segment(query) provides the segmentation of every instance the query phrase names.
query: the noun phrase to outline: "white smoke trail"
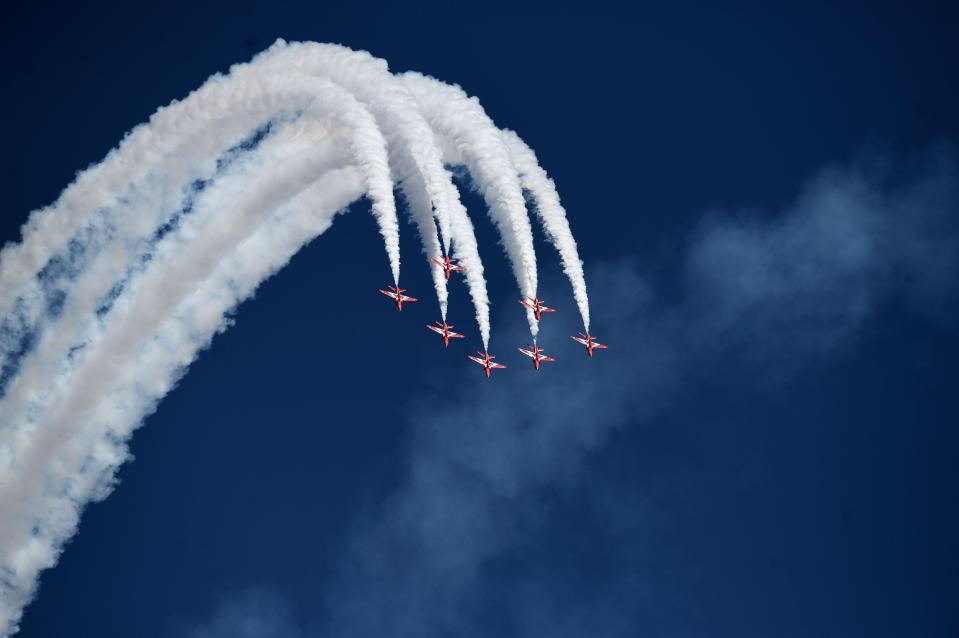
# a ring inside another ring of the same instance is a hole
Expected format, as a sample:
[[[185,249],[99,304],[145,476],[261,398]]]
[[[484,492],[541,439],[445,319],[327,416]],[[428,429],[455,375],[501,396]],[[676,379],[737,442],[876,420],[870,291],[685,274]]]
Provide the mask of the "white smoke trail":
[[[491,216],[500,231],[505,249],[513,267],[514,275],[524,297],[535,297],[537,287],[536,259],[529,220],[518,176],[500,133],[475,98],[469,98],[459,87],[447,85],[432,78],[413,72],[401,74],[402,80],[417,98],[428,121],[440,132],[453,140],[474,181],[488,204]],[[527,314],[531,333],[535,339],[538,331],[537,321],[530,310]]]
[[[485,351],[488,351],[490,335],[489,302],[483,268],[472,223],[459,197],[459,193],[451,180],[448,184],[449,194],[448,200],[450,207],[451,227],[456,241],[454,245],[456,258],[465,269],[464,275],[476,312],[476,319]]]
[[[11,505],[44,488],[40,475],[47,471],[50,460],[72,445],[71,438],[101,424],[86,419],[86,409],[92,402],[89,398],[102,396],[116,380],[112,367],[133,358],[156,328],[178,305],[236,245],[253,234],[263,218],[273,211],[272,204],[306,188],[320,174],[342,162],[341,155],[326,145],[300,145],[284,146],[279,153],[271,154],[269,163],[255,162],[247,169],[219,181],[181,230],[162,241],[146,272],[129,283],[127,293],[119,297],[111,311],[81,345],[82,349],[72,358],[73,364],[54,376],[42,398],[29,403],[29,414],[4,414],[20,427],[10,449],[14,462],[0,474],[0,502],[6,515],[0,523],[0,547],[17,546],[10,540],[11,526],[20,520],[17,508]],[[231,201],[237,204],[226,211],[223,203]],[[251,170],[259,173],[251,184]],[[44,387],[41,380],[33,388]]]
[[[351,137],[354,157],[360,165],[366,165],[367,183],[385,194],[386,222],[380,227],[387,230],[384,235],[393,237],[390,241],[397,265],[399,252],[398,233],[386,158],[385,141],[377,134],[375,125],[367,112],[346,93],[328,81],[317,78],[296,78],[304,90],[313,90],[317,96],[318,114],[339,122],[352,133]],[[141,236],[141,231],[127,237],[120,233],[128,228],[118,222],[114,227],[117,238],[94,265],[74,282],[74,292],[62,312],[59,323],[64,326],[80,325],[80,331],[87,329],[81,322],[90,315],[134,257],[129,251],[129,246],[136,246]],[[30,403],[41,380],[55,372],[51,367],[64,358],[66,352],[80,339],[76,330],[64,329],[41,336],[40,342],[19,376],[7,388],[5,399],[0,405],[0,422],[14,428],[19,422],[19,417]],[[162,213],[145,202],[137,217],[162,217]],[[279,78],[266,80],[265,86],[285,86],[286,80]],[[7,450],[0,450],[0,477],[6,464]],[[152,228],[152,222],[145,227]]]
[[[553,181],[539,164],[533,150],[512,130],[503,130],[502,135],[514,164],[519,173],[522,185],[532,196],[535,203],[534,210],[542,223],[548,239],[556,248],[560,256],[563,269],[571,284],[575,300],[582,318],[584,329],[588,334],[590,321],[588,297],[582,265],[566,214]]]
[[[0,484],[0,562],[4,574],[1,598],[28,601],[38,572],[55,561],[60,544],[73,533],[81,506],[93,495],[107,492],[113,469],[125,456],[114,452],[143,415],[109,385],[120,380],[138,380],[118,367],[127,360],[137,360],[137,344],[150,339],[151,327],[176,308],[176,298],[188,294],[199,269],[215,264],[217,249],[221,253],[258,226],[252,215],[261,214],[265,205],[294,180],[299,186],[311,183],[328,165],[339,163],[347,156],[314,136],[307,139],[314,161],[304,161],[302,139],[294,161],[282,162],[275,152],[259,169],[265,192],[259,194],[259,199],[247,202],[245,215],[228,206],[229,197],[242,191],[250,176],[243,174],[218,180],[201,201],[182,229],[154,254],[147,278],[160,279],[151,285],[133,281],[125,295],[118,299],[109,317],[115,321],[132,297],[137,309],[134,319],[126,321],[127,331],[111,339],[107,329],[89,337],[77,359],[89,361],[99,351],[100,359],[56,376],[43,396],[46,406],[30,405],[31,420],[15,430],[15,437],[5,436],[4,457],[17,462]],[[155,375],[167,368],[162,360],[152,360],[144,369],[153,386],[160,380]],[[195,346],[196,330],[186,333],[187,345],[181,343],[177,351]],[[91,397],[102,397],[107,407],[93,412]],[[207,314],[217,306],[210,301],[199,309]],[[276,150],[289,156],[292,144],[288,143]],[[57,392],[70,392],[70,396],[56,404]],[[238,287],[232,281],[219,286],[227,291]],[[209,209],[221,213],[217,219],[204,214]],[[8,398],[0,407],[8,412],[12,402]],[[169,381],[163,378],[160,388],[169,388]],[[56,405],[62,406],[58,413],[48,414]],[[0,614],[0,628],[6,624]],[[222,289],[215,298],[224,298]]]
[[[331,163],[343,164],[349,154],[334,140],[327,141],[312,135],[297,142],[287,141],[281,145],[265,145],[260,155],[268,155],[269,162],[251,164],[259,173],[259,182],[252,182],[254,187],[262,181],[264,194],[250,189],[251,162],[241,163],[228,175],[220,179],[199,198],[195,211],[169,239],[159,243],[142,277],[132,277],[115,305],[131,294],[150,301],[153,305],[149,320],[154,321],[165,312],[174,294],[187,294],[197,271],[180,273],[181,281],[167,280],[166,288],[154,290],[139,281],[157,273],[157,263],[173,249],[179,254],[176,260],[166,257],[171,268],[200,267],[188,261],[192,253],[206,264],[245,234],[252,233],[270,211],[269,201],[281,201],[276,194],[305,183],[330,168]],[[13,459],[19,456],[15,438],[21,429],[30,429],[42,418],[45,408],[52,399],[52,388],[72,374],[78,358],[69,355],[80,346],[87,347],[97,338],[104,324],[114,313],[107,313],[102,320],[94,312],[97,299],[77,294],[71,296],[54,330],[47,331],[25,362],[0,405],[0,420],[7,425],[0,434],[0,447],[4,454],[0,462],[0,495],[7,486],[9,472],[13,471]],[[98,267],[78,278],[74,292],[82,293],[102,273]],[[286,160],[291,154],[297,159],[296,165]],[[235,204],[245,193],[246,201]],[[0,531],[0,547],[4,539]],[[251,211],[249,206],[260,206]],[[308,155],[304,148],[312,149]]]
[[[346,89],[371,110],[390,143],[390,159],[409,206],[410,213],[423,243],[423,249],[428,259],[447,253],[450,233],[448,210],[441,157],[433,142],[433,132],[420,114],[414,99],[388,70],[387,63],[364,52],[358,52],[336,45],[309,43],[287,44],[279,39],[270,49],[256,57],[252,63],[234,68],[234,73],[257,75],[296,71],[329,79]],[[434,272],[433,280],[442,318],[446,319],[447,287],[445,278]],[[443,244],[441,248],[436,226],[433,221],[434,213],[439,226]]]
[[[127,458],[126,443],[132,432],[225,322],[225,314],[330,223],[334,213],[365,193],[370,196],[395,279],[399,278],[399,234],[393,198],[393,178],[399,179],[429,256],[453,249],[464,267],[484,347],[489,342],[489,302],[474,230],[437,145],[444,137],[431,129],[418,102],[379,60],[335,46],[278,44],[265,55],[214,78],[185,100],[163,109],[96,167],[90,169],[50,208],[32,215],[20,247],[5,247],[0,264],[0,307],[39,335],[26,354],[13,353],[17,363],[0,403],[0,636],[14,631],[42,570],[54,564],[64,542],[73,534],[85,503],[110,493],[116,468]],[[486,124],[478,121],[482,136],[456,127],[472,171],[486,171],[476,179],[495,206],[505,243],[533,247],[518,179],[502,146],[491,158],[475,156],[487,151]],[[42,273],[55,256],[78,246],[83,250],[57,284],[63,296],[57,313],[46,317]],[[237,146],[268,121],[275,125],[253,149]],[[445,319],[445,278],[433,268],[441,310]],[[511,183],[519,193],[525,231],[517,219]],[[528,254],[533,279],[520,285],[535,294],[535,255]],[[191,193],[187,213],[179,214],[183,192]],[[231,162],[222,163],[224,153],[233,147]]]
[[[215,332],[224,328],[223,316],[231,307],[251,294],[258,282],[282,267],[304,242],[328,228],[333,213],[359,197],[363,191],[360,172],[351,169],[336,172],[299,195],[296,210],[272,224],[272,232],[258,235],[255,242],[246,242],[231,260],[232,271],[225,269],[206,281],[150,341],[140,355],[115,371],[115,378],[135,380],[117,387],[90,408],[90,421],[99,424],[100,436],[90,439],[78,469],[74,453],[73,465],[62,466],[64,470],[73,472],[68,483],[60,486],[58,492],[48,493],[42,509],[33,513],[44,524],[33,527],[28,539],[13,552],[3,551],[0,584],[0,635],[7,636],[15,632],[24,607],[33,596],[39,571],[55,564],[64,541],[75,532],[81,508],[91,498],[104,498],[112,488],[112,475],[127,456],[125,441],[141,419],[155,408],[156,401],[169,391],[200,349],[206,346]],[[78,443],[73,451],[81,451]]]
[[[441,254],[441,250],[431,212],[431,206],[428,194],[422,187],[422,182],[417,176],[413,175],[403,182],[403,192],[423,245],[423,251],[430,266],[433,283],[440,309],[441,319],[445,322],[447,318],[448,294],[447,282],[443,270],[433,267],[429,260]]]
[[[279,113],[295,110],[334,112],[338,105],[345,105],[344,112],[360,109],[348,93],[326,79],[306,79],[288,74],[273,74],[261,77],[230,79],[216,76],[184,100],[159,110],[146,125],[139,126],[101,164],[86,171],[66,190],[55,205],[32,214],[24,229],[23,243],[6,247],[0,255],[0,317],[19,318],[22,328],[8,331],[0,343],[0,365],[16,350],[24,334],[36,326],[47,310],[42,281],[34,275],[56,254],[64,250],[83,228],[92,227],[91,239],[110,234],[128,241],[111,243],[109,256],[97,253],[97,258],[125,267],[134,252],[144,253],[146,241],[181,205],[182,192],[170,186],[212,179],[217,169],[217,159],[228,148]],[[394,280],[398,278],[399,262],[398,228],[388,169],[378,155],[375,125],[366,117],[366,130],[357,135],[357,143],[366,157],[375,212],[386,243]],[[128,210],[148,204],[147,214],[128,214]]]
[[[369,107],[386,135],[392,150],[391,158],[408,200],[428,257],[435,257],[439,252],[434,228],[431,232],[427,219],[432,208],[441,232],[444,254],[449,254],[450,240],[456,247],[457,257],[467,270],[466,278],[485,348],[489,340],[489,306],[475,234],[460,200],[450,174],[443,166],[443,155],[437,146],[436,135],[424,117],[418,100],[399,79],[389,73],[386,61],[336,45],[312,43],[287,43],[280,41],[243,68],[252,73],[271,73],[282,68],[288,72],[292,69],[328,78],[351,91],[360,101]],[[443,318],[446,319],[446,280],[434,269],[433,279]],[[425,185],[427,198],[416,185],[421,183]]]
[[[435,144],[433,131],[423,117],[415,99],[388,69],[387,61],[338,45],[314,43],[289,43],[279,39],[272,47],[258,56],[250,64],[233,68],[234,74],[252,74],[300,71],[307,74],[325,77],[348,90],[370,109],[387,138],[395,159],[397,179],[404,180],[415,174],[419,175],[425,186],[432,209],[440,226],[444,253],[448,252],[450,235],[446,183],[449,179],[443,169],[441,154]]]

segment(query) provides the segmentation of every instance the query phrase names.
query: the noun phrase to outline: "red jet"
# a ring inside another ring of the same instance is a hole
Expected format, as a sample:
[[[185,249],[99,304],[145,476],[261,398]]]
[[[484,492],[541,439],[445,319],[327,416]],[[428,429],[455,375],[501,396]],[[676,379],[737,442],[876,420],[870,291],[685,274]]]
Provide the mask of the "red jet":
[[[491,378],[491,369],[502,369],[508,366],[491,361],[496,357],[485,352],[478,352],[479,356],[467,355],[469,359],[483,366],[484,366],[487,379]]]
[[[425,326],[429,329],[441,335],[443,339],[444,346],[448,347],[450,337],[451,338],[464,338],[464,335],[454,332],[451,329],[455,326],[449,325],[444,322],[437,321],[435,326],[428,324]]]
[[[545,306],[543,300],[535,298],[527,298],[519,301],[520,304],[532,310],[537,321],[541,320],[541,313],[546,312],[554,312],[556,310]]]
[[[447,256],[444,256],[439,259],[433,258],[430,261],[442,267],[447,280],[449,280],[453,271],[465,271],[464,267],[455,264],[455,260]]]
[[[571,336],[571,339],[585,346],[589,357],[593,357],[593,349],[608,349],[608,347],[595,341],[596,337],[585,333],[581,332],[579,337],[575,336]]]
[[[417,298],[410,297],[402,294],[406,290],[392,285],[388,285],[389,291],[381,289],[379,291],[383,294],[393,299],[396,303],[398,311],[402,311],[403,303],[406,302],[416,302]]]
[[[520,352],[533,359],[534,368],[539,371],[541,362],[545,361],[548,362],[555,362],[555,359],[544,354],[544,350],[540,347],[536,345],[528,346],[531,349],[517,348]]]

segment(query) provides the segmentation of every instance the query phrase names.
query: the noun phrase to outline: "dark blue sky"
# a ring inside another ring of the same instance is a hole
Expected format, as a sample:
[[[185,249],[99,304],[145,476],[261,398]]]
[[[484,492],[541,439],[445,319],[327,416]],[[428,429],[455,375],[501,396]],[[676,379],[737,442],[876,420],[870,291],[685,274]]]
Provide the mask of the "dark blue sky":
[[[510,350],[522,339],[515,287],[476,197],[465,198],[480,235],[494,310],[493,350],[511,367],[488,385],[455,344],[445,353],[421,324],[436,318],[429,301],[396,316],[375,290],[389,279],[374,223],[361,202],[238,309],[235,326],[219,337],[137,433],[114,495],[86,510],[80,529],[26,613],[21,636],[257,637],[418,635],[736,637],[956,636],[959,632],[959,439],[955,267],[959,238],[954,144],[959,141],[958,12],[947,4],[875,3],[866,10],[805,2],[787,10],[750,2],[723,9],[686,3],[635,7],[631,3],[419,5],[233,3],[203,8],[172,2],[104,7],[35,5],[10,18],[3,43],[7,149],[0,172],[6,201],[1,238],[14,241],[29,211],[53,201],[78,170],[96,161],[156,109],[277,39],[338,42],[388,59],[392,69],[427,72],[476,94],[497,124],[518,130],[557,183],[588,271],[595,331],[614,347],[588,362],[565,336],[579,328],[555,255],[539,244],[543,290],[560,311],[545,322],[541,343],[561,360],[536,378]],[[840,257],[862,220],[881,220],[885,231],[873,255],[851,268]],[[409,225],[404,228],[404,284],[426,299],[428,273]],[[831,210],[825,203],[856,175],[883,197]],[[464,287],[452,286],[451,320],[472,333]],[[807,185],[834,165],[844,177]]]

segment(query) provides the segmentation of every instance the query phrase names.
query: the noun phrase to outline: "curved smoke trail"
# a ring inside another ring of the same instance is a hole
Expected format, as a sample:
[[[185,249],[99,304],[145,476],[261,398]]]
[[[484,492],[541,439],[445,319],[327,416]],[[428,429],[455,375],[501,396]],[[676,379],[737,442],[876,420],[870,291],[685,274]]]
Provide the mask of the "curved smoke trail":
[[[279,43],[250,62],[214,77],[187,98],[159,110],[148,123],[136,128],[104,161],[82,173],[53,206],[30,215],[20,244],[5,247],[0,256],[0,575],[0,635],[14,634],[42,570],[54,565],[65,541],[75,532],[84,505],[111,492],[116,469],[126,460],[129,436],[227,321],[226,315],[303,246],[329,227],[335,214],[363,195],[369,195],[395,282],[399,281],[399,235],[393,189],[402,189],[428,256],[454,253],[463,265],[484,346],[489,342],[489,302],[473,226],[443,160],[453,164],[460,155],[486,197],[524,294],[536,294],[536,263],[521,187],[531,191],[548,235],[557,246],[582,312],[586,297],[573,241],[554,190],[530,151],[496,129],[482,110],[436,99],[446,90],[463,94],[434,80],[392,76],[384,61],[334,45]],[[446,280],[433,268],[438,298],[445,319]]]
[[[389,71],[387,63],[364,52],[357,52],[338,45],[313,43],[296,43],[288,45],[281,40],[248,65],[233,70],[237,73],[257,74],[296,71],[327,78],[348,89],[372,111],[390,142],[391,158],[414,221],[417,226],[428,259],[448,253],[452,232],[447,194],[450,179],[443,166],[442,155],[434,142],[433,131],[423,117],[414,98]],[[441,272],[433,269],[433,280],[443,320],[446,319],[447,297],[446,281]],[[440,238],[433,222],[434,215],[439,226]],[[489,320],[480,318],[481,325]]]
[[[459,87],[447,85],[432,78],[413,72],[406,72],[400,77],[417,98],[426,117],[439,133],[452,139],[479,190],[487,203],[492,218],[500,233],[522,295],[527,298],[536,296],[537,283],[536,260],[531,229],[519,180],[500,133],[475,98],[469,99]],[[529,309],[527,315],[531,333],[535,339],[538,332],[537,321]]]
[[[535,204],[534,209],[543,226],[548,238],[554,245],[559,253],[564,271],[570,281],[575,299],[583,322],[584,329],[588,334],[590,321],[588,298],[584,274],[576,243],[571,231],[568,220],[553,181],[539,164],[533,150],[512,130],[503,130],[502,134],[513,162],[519,174],[523,188],[530,193]]]
[[[268,76],[227,81],[217,75],[182,101],[159,110],[148,123],[134,129],[117,149],[98,165],[83,172],[52,206],[33,213],[24,227],[22,243],[6,246],[0,254],[0,316],[6,329],[0,341],[0,369],[8,365],[11,355],[16,356],[21,340],[36,329],[39,321],[49,311],[50,299],[63,292],[59,281],[44,271],[60,254],[68,254],[74,268],[82,268],[89,253],[96,253],[98,260],[122,269],[138,253],[142,258],[148,251],[149,237],[158,231],[180,205],[184,193],[172,186],[209,183],[228,151],[258,127],[296,111],[325,108],[326,112],[336,112],[336,101],[348,106],[344,111],[359,109],[351,95],[328,81],[289,76],[279,77]],[[399,245],[392,191],[384,192],[391,176],[381,157],[374,122],[365,121],[366,130],[357,135],[378,200],[376,210],[396,280],[399,268]],[[110,242],[104,247],[110,254],[86,248],[109,234],[126,238],[127,242]],[[113,282],[108,273],[100,280]]]

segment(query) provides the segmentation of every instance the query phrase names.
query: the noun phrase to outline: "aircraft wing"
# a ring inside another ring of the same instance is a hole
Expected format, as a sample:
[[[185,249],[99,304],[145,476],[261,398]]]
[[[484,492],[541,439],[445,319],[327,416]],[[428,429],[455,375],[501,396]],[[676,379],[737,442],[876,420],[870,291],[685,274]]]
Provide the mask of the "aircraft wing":
[[[454,338],[465,338],[463,334],[458,333],[450,331],[448,335],[449,337]]]
[[[543,306],[540,309],[541,312],[555,312],[555,309]]]
[[[417,301],[417,299],[409,296],[403,295],[401,295],[402,301],[407,302],[413,302]]]
[[[571,339],[583,345],[587,345],[587,341],[584,339],[575,336],[571,336]]]
[[[535,357],[534,353],[528,350],[521,348],[517,348],[519,351],[527,356],[531,357]]]
[[[485,366],[485,362],[481,358],[471,355],[467,355],[468,358],[477,363]]]
[[[498,363],[492,363],[491,361],[490,367],[492,368],[499,369],[503,369],[507,367],[506,365]]]
[[[593,348],[596,349],[608,349],[608,346],[595,342],[593,344]]]
[[[541,357],[541,361],[554,362],[557,360],[554,358],[549,356],[545,356],[545,355]]]
[[[426,327],[435,332],[442,335],[444,331],[440,328],[427,324],[427,326]]]
[[[398,298],[397,297],[397,294],[390,291],[388,291],[380,289],[379,291],[383,294],[394,299]]]

